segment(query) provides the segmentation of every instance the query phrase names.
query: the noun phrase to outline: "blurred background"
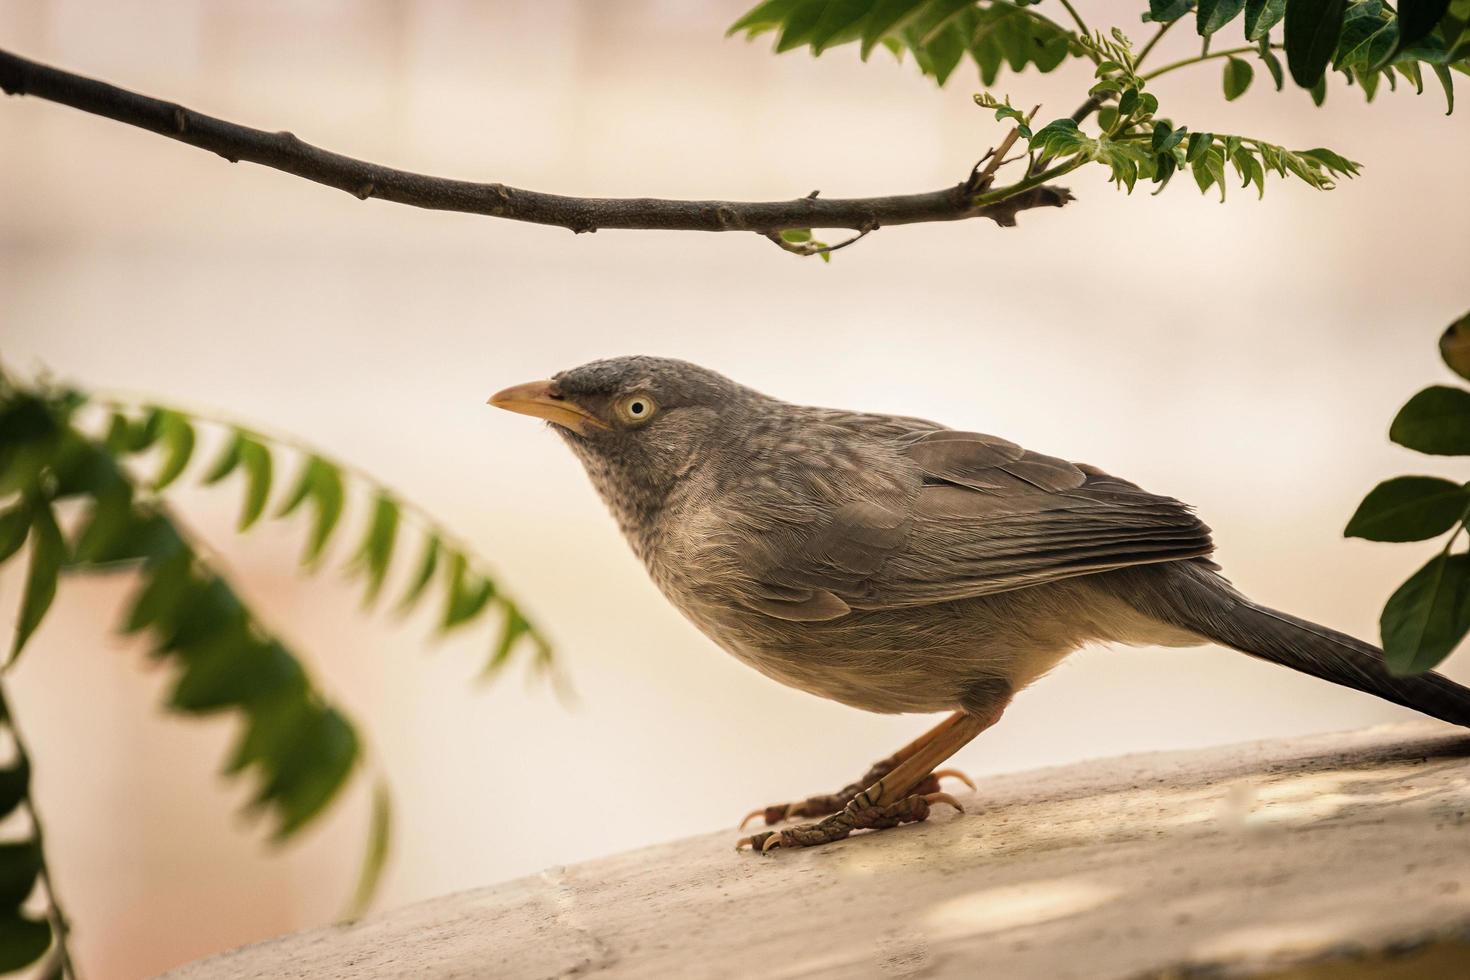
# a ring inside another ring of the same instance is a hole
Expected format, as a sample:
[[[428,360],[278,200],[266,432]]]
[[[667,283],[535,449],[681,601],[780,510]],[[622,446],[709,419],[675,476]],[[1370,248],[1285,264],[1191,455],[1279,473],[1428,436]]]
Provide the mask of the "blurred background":
[[[929,718],[871,716],[777,686],[718,651],[657,595],[561,441],[538,424],[484,407],[489,392],[608,354],[651,353],[688,358],[791,401],[927,416],[1103,467],[1194,504],[1215,530],[1226,573],[1257,599],[1369,638],[1385,598],[1427,551],[1343,540],[1340,529],[1370,486],[1400,472],[1467,473],[1388,444],[1387,423],[1410,393],[1447,377],[1434,348],[1439,331],[1470,304],[1470,198],[1462,190],[1470,122],[1446,115],[1440,91],[1385,93],[1373,107],[1335,80],[1324,110],[1294,87],[1277,95],[1262,74],[1244,99],[1222,103],[1218,62],[1159,81],[1165,111],[1192,127],[1338,151],[1365,164],[1363,177],[1326,194],[1281,181],[1222,206],[1181,178],[1163,196],[1126,198],[1091,168],[1066,180],[1080,199],[1064,211],[1029,211],[1014,230],[977,222],[887,228],[826,264],[785,254],[757,236],[613,231],[593,235],[369,202],[36,99],[0,100],[0,350],[7,368],[214,410],[307,440],[381,477],[464,534],[550,634],[578,698],[570,709],[514,671],[492,688],[473,684],[491,642],[485,629],[430,644],[431,612],[406,622],[360,614],[358,592],[333,573],[306,580],[295,569],[304,529],[281,522],[235,537],[236,493],[181,488],[176,505],[226,558],[238,584],[365,729],[397,796],[395,848],[380,908],[693,833],[727,831],[750,808],[840,786],[930,724]],[[964,67],[943,91],[880,51],[866,67],[848,47],[816,59],[722,37],[746,2],[539,2],[11,0],[0,6],[0,45],[19,54],[356,156],[430,173],[572,194],[761,199],[925,191],[957,182],[1005,130],[970,101],[979,81]],[[365,835],[365,784],[289,849],[270,851],[217,775],[233,726],[165,717],[156,709],[166,680],[112,632],[132,583],[70,580],[16,673],[11,696],[38,760],[37,793],[82,966],[91,978],[135,978],[238,944],[332,920],[349,893]],[[1404,720],[1410,712],[1214,648],[1188,651],[1102,649],[1083,651],[1019,698],[1003,723],[957,757],[974,774]],[[1005,75],[995,89],[1050,118],[1070,112],[1090,81],[1078,64],[1051,75]],[[1081,3],[1095,23],[1120,23],[1117,5]],[[3,581],[7,630],[20,588],[14,567]],[[1198,43],[1177,35],[1154,57],[1163,64]],[[1470,657],[1447,670],[1470,682]]]

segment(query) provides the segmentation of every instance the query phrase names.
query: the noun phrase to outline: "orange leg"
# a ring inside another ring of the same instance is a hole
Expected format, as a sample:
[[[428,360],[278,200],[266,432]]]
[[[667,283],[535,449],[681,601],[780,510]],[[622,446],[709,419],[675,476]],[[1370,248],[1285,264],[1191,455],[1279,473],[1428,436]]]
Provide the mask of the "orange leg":
[[[936,767],[997,721],[1006,706],[1002,702],[981,716],[960,710],[874,768],[875,779],[836,808],[823,811],[832,814],[819,822],[777,831],[765,831],[739,840],[737,848],[747,844],[766,853],[775,848],[810,846],[843,839],[856,829],[881,829],[926,819],[933,803],[943,803],[962,809],[954,799],[938,790]],[[780,812],[776,820],[792,815],[808,815],[797,810],[816,801],[827,802],[833,799],[818,797]],[[766,808],[767,822],[778,808]]]
[[[740,823],[742,829],[754,818],[762,816],[767,827],[789,819],[819,817],[840,811],[867,787],[872,785],[956,723],[965,712],[957,711],[890,756],[876,763],[857,781],[832,794],[817,794],[799,802],[776,804],[751,811]],[[961,781],[974,791],[974,783],[962,772],[953,768],[933,772],[924,785],[915,790],[925,792],[938,792],[941,778],[952,777]]]

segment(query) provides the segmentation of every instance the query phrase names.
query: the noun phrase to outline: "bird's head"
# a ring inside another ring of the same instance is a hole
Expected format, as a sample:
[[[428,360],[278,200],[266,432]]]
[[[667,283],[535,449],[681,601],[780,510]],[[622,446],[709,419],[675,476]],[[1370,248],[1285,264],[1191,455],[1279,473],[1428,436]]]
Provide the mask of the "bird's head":
[[[547,420],[579,456],[601,495],[624,521],[658,509],[677,482],[702,463],[724,439],[722,433],[735,432],[739,420],[762,396],[716,373],[684,361],[646,356],[629,356],[596,361],[559,373],[549,380],[531,382],[502,390],[488,400],[495,407]]]

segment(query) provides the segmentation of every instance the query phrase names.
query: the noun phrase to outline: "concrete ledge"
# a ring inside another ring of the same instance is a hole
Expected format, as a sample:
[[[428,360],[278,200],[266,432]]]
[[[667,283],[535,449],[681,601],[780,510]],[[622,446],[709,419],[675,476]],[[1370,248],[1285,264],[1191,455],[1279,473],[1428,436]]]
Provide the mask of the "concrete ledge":
[[[892,977],[1097,978],[1257,976],[1303,977],[1470,977],[1470,734],[1428,722],[1286,741],[1126,757],[988,779],[959,816],[945,811],[926,823],[763,858],[733,851],[734,828],[417,904],[356,923],[287,936],[204,960],[166,975],[177,980],[242,980],[246,978],[527,977]]]

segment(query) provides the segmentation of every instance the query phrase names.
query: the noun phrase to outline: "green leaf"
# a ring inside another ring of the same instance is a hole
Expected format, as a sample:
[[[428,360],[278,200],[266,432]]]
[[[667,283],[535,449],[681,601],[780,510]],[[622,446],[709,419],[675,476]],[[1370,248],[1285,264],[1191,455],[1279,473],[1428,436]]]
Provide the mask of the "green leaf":
[[[873,0],[826,0],[819,19],[808,38],[816,55],[832,44],[848,43],[861,37],[861,23],[870,13]]]
[[[380,591],[390,564],[400,519],[400,512],[397,503],[385,493],[380,492],[376,499],[366,535],[355,556],[354,563],[368,571],[367,603],[371,604],[376,598]]]
[[[291,751],[282,758],[274,758],[275,769],[261,796],[275,804],[282,818],[274,836],[278,840],[286,839],[307,824],[324,809],[345,783],[358,757],[359,743],[355,730],[343,715],[331,708],[314,708],[292,734]]]
[[[179,594],[168,615],[152,625],[159,639],[159,655],[171,651],[190,651],[227,633],[239,633],[251,629],[250,615],[226,581],[206,569],[201,577],[187,579],[180,587]]]
[[[1248,62],[1236,57],[1231,57],[1227,59],[1223,77],[1223,87],[1226,100],[1232,101],[1244,94],[1250,86],[1254,73],[1252,66]]]
[[[175,618],[180,603],[187,598],[187,586],[192,580],[193,556],[185,550],[181,550],[170,557],[147,564],[148,582],[138,591],[122,630],[126,633],[135,633],[147,627],[166,624]]]
[[[281,818],[274,835],[278,841],[292,835],[323,810],[348,779],[358,755],[359,741],[350,723],[336,710],[322,705],[314,698],[276,698],[250,707],[249,724],[226,770],[232,775],[252,766],[258,767],[264,781],[252,804],[254,808],[273,807]]]
[[[1470,506],[1470,490],[1449,480],[1424,476],[1406,476],[1383,481],[1368,494],[1350,520],[1344,532],[1344,536],[1384,542],[1403,542],[1424,540],[1438,536],[1458,525]]]
[[[6,561],[16,553],[23,544],[30,529],[32,519],[29,506],[23,498],[13,506],[0,515],[0,563]]]
[[[17,760],[15,764],[0,770],[0,819],[7,817],[28,797],[30,777],[29,767],[23,758]]]
[[[1439,554],[1411,576],[1388,600],[1380,619],[1383,647],[1389,670],[1398,675],[1419,673],[1432,668],[1452,652],[1470,629],[1470,555],[1451,555]]]
[[[32,892],[42,864],[40,847],[33,841],[0,843],[0,910],[15,910]]]
[[[1017,72],[1032,64],[1041,72],[1051,71],[1071,56],[1084,56],[1080,43],[1074,45],[1074,35],[1047,17],[1025,8],[1031,4],[1006,0],[982,5],[972,0],[777,0],[753,7],[732,26],[729,33],[744,32],[747,38],[774,31],[778,34],[776,50],[782,52],[808,45],[814,55],[843,44],[858,42],[863,59],[880,43],[897,53],[911,52],[921,71],[943,86],[967,52],[976,63],[985,86],[993,84],[1003,64]]]
[[[1212,146],[1214,139],[1213,133],[1195,133],[1190,135],[1185,159],[1187,163],[1193,164],[1199,161]]]
[[[1246,0],[1198,0],[1196,33],[1207,38],[1222,28],[1241,13]]]
[[[0,972],[11,972],[20,970],[41,958],[51,946],[51,928],[48,922],[41,920],[34,920],[15,914],[0,917]]]
[[[1354,161],[1349,160],[1331,150],[1319,147],[1301,151],[1299,155],[1307,160],[1317,163],[1331,174],[1335,176],[1356,176],[1361,170],[1361,165]]]
[[[1285,12],[1285,45],[1290,73],[1299,86],[1310,89],[1321,82],[1338,44],[1348,0],[1289,0]]]
[[[238,531],[245,531],[257,521],[264,511],[272,484],[273,464],[271,452],[267,446],[251,437],[241,434],[238,439],[238,456],[248,480],[246,495],[237,527]]]
[[[820,19],[826,0],[799,0],[788,14],[781,28],[776,47],[778,54],[806,44]]]
[[[1258,198],[1264,198],[1264,169],[1259,160],[1245,147],[1241,146],[1232,153],[1230,161],[1237,173],[1242,179],[1242,189],[1254,183],[1258,191]]]
[[[1321,107],[1325,102],[1327,91],[1325,72],[1324,75],[1318,79],[1317,83],[1310,88],[1310,96],[1315,106]]]
[[[902,26],[903,22],[928,0],[878,0],[872,6],[872,10],[863,26],[860,51],[862,58],[866,59],[875,45],[890,32]]]
[[[779,26],[792,10],[806,0],[766,0],[750,10],[727,29],[726,36],[731,36],[741,31],[746,31],[749,38]]]
[[[1470,311],[1448,326],[1440,338],[1439,346],[1442,357],[1447,366],[1462,377],[1470,379]],[[0,545],[0,561],[4,560],[4,548]],[[1,540],[4,533],[0,533]]]
[[[356,919],[366,912],[378,890],[389,853],[392,825],[391,799],[388,788],[384,782],[380,780],[374,783],[367,846],[353,898],[345,918]]]
[[[1274,26],[1282,20],[1287,0],[1246,0],[1244,24],[1247,40],[1256,41],[1263,39]]]
[[[308,687],[306,676],[298,661],[279,642],[262,640],[245,630],[227,630],[197,642],[183,657],[184,669],[169,696],[170,709],[191,713],[206,713],[289,696],[304,697]]]
[[[224,448],[219,458],[203,477],[202,482],[207,485],[212,485],[222,480],[230,474],[240,462],[240,437],[237,433]]]
[[[782,239],[787,242],[793,244],[801,244],[809,242],[812,237],[811,229],[787,229],[783,230],[779,233]]]
[[[469,570],[467,558],[458,551],[451,553],[447,574],[449,580],[447,605],[440,630],[446,632],[473,619],[481,613],[494,594],[493,583],[488,579],[478,575]]]
[[[505,621],[499,634],[496,647],[482,675],[483,679],[489,679],[499,672],[508,662],[517,642],[531,631],[529,625],[515,606],[507,606]]]
[[[1030,142],[1030,148],[1044,162],[1057,157],[1070,155],[1077,152],[1092,141],[1082,135],[1076,122],[1069,118],[1063,118],[1052,121],[1035,133]]]
[[[1411,449],[1432,455],[1470,455],[1470,391],[1444,386],[1432,386],[1417,393],[1401,409],[1391,425],[1389,434],[1392,441]]]
[[[162,490],[176,480],[188,465],[195,443],[194,431],[187,419],[175,412],[160,409],[154,411],[159,437],[165,448],[164,462],[154,482],[154,490]]]
[[[1445,94],[1447,105],[1446,115],[1452,115],[1454,106],[1453,78],[1448,68],[1442,65],[1432,65],[1433,70],[1442,87]]]
[[[1168,122],[1159,121],[1154,124],[1151,140],[1151,146],[1158,153],[1168,153],[1183,140],[1187,133],[1186,126],[1174,130]]]
[[[1166,23],[1183,18],[1191,8],[1193,0],[1149,0],[1149,11],[1145,19],[1153,22]]]
[[[1400,52],[1411,47],[1428,36],[1440,22],[1449,9],[1450,0],[1399,0],[1397,5],[1398,27],[1396,42],[1385,60],[1390,60]]]
[[[119,492],[105,493],[96,497],[74,547],[73,562],[79,564],[102,564],[114,560],[123,560],[120,546],[134,534],[136,519],[130,485],[122,484]]]
[[[1264,41],[1263,45],[1259,51],[1259,56],[1271,75],[1276,91],[1281,92],[1284,88],[1284,71],[1279,59]]]
[[[319,559],[330,536],[341,516],[345,496],[341,473],[336,466],[314,454],[305,463],[295,488],[277,513],[278,518],[289,515],[308,499],[312,501],[316,512],[312,533],[302,559],[303,564],[312,565]]]
[[[11,663],[15,660],[44,617],[54,598],[59,571],[65,560],[65,544],[49,504],[39,501],[32,507],[30,563],[10,658]]]
[[[417,602],[424,592],[432,578],[437,566],[441,549],[441,543],[438,535],[430,535],[426,541],[424,551],[416,572],[408,589],[399,603],[397,609],[400,614],[408,612]]]

